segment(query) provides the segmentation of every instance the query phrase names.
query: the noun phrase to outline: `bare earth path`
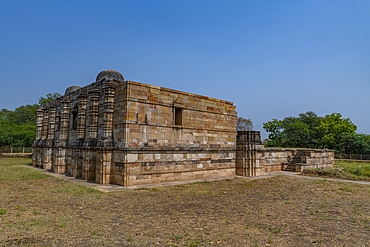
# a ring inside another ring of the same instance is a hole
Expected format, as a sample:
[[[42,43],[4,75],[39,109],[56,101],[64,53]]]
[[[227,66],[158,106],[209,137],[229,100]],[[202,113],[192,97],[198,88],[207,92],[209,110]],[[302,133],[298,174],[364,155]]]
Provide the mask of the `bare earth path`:
[[[298,177],[290,176],[274,176],[258,179],[238,178],[207,182],[201,182],[171,186],[142,188],[105,193],[55,177],[50,177],[17,181],[0,181],[0,246],[161,246],[370,246],[370,185]]]

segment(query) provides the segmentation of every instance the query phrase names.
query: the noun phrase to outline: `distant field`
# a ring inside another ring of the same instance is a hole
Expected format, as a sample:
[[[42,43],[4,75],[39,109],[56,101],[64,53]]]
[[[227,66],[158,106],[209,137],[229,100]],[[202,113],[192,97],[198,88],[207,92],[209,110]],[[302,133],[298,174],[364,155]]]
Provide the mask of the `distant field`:
[[[0,159],[0,246],[167,246],[367,246],[370,242],[370,186],[301,178],[278,176],[269,179],[251,180],[242,178],[211,182],[202,182],[193,184],[109,193],[105,193],[83,186],[67,182],[20,165],[29,164],[31,159]]]
[[[364,162],[353,162],[338,160],[339,161],[335,161],[335,167],[332,169],[310,169],[303,171],[303,175],[328,177],[344,179],[349,180],[359,180],[370,181],[370,163]]]
[[[338,167],[341,167],[345,169],[343,170],[349,173],[357,176],[366,178],[370,178],[370,163],[364,162],[350,162],[344,161],[338,160],[340,161],[336,161],[335,165]]]

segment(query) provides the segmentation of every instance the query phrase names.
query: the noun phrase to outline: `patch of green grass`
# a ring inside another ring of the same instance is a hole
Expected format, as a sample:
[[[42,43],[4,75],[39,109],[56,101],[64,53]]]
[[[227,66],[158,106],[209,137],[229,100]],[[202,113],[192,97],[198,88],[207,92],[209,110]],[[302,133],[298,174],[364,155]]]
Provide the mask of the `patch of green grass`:
[[[20,166],[23,165],[30,165],[32,161],[30,158],[6,158],[4,159],[0,159],[0,182],[11,181],[9,182],[16,181],[28,180],[37,179],[43,179],[49,177],[49,175],[47,175],[41,172],[28,167]]]
[[[185,246],[198,246],[198,245],[200,241],[199,239],[194,239],[196,240],[190,240],[190,242],[186,243],[185,242]]]
[[[312,218],[312,220],[341,220],[341,218],[328,217],[328,215],[323,216],[318,218]]]
[[[19,165],[15,165],[13,166],[4,166],[0,167],[0,182],[11,181],[9,182],[16,181],[28,180],[37,179],[43,179],[51,176],[45,174],[41,172],[28,167],[18,166]]]
[[[58,191],[72,194],[76,195],[77,194],[81,195],[82,194],[89,194],[93,193],[97,194],[101,194],[102,192],[93,188],[92,188],[85,186],[81,185],[77,185],[73,184],[74,185],[67,185],[63,187],[58,189]]]
[[[0,159],[0,168],[4,166],[22,165],[31,165],[32,163],[32,159],[30,158],[3,158],[5,159]]]
[[[340,166],[340,167],[344,168],[344,171],[355,175],[358,176],[369,177],[370,179],[370,163],[364,162],[359,163],[357,162],[349,162],[340,160],[335,162],[336,166]]]
[[[352,192],[353,190],[347,187],[341,187],[337,190],[340,190],[348,192]]]
[[[147,188],[137,188],[134,190],[150,190]]]
[[[205,180],[204,181],[200,181],[193,184],[207,184],[212,182]],[[226,180],[227,182],[227,179]]]

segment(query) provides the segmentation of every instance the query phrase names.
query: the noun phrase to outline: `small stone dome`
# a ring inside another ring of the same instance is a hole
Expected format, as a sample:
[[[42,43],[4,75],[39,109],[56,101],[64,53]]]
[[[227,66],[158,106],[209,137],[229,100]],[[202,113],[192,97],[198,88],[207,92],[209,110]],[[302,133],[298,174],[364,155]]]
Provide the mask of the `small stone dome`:
[[[65,95],[69,94],[81,88],[82,87],[76,86],[72,86],[68,87],[65,91]]]
[[[98,82],[104,79],[115,79],[119,81],[119,82],[123,82],[124,81],[124,77],[118,72],[114,70],[105,70],[101,72],[100,72],[97,77],[96,80]]]

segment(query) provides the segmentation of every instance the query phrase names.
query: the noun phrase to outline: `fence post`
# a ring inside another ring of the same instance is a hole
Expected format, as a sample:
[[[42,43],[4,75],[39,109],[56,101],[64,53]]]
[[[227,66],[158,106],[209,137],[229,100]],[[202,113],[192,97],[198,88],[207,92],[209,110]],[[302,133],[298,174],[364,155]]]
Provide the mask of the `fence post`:
[[[25,146],[24,148],[23,146],[23,154],[24,152]]]
[[[350,155],[350,160],[351,158],[351,153]]]
[[[11,153],[13,153],[13,147],[11,147]]]
[[[362,159],[362,154],[360,155],[361,157],[361,161]]]

